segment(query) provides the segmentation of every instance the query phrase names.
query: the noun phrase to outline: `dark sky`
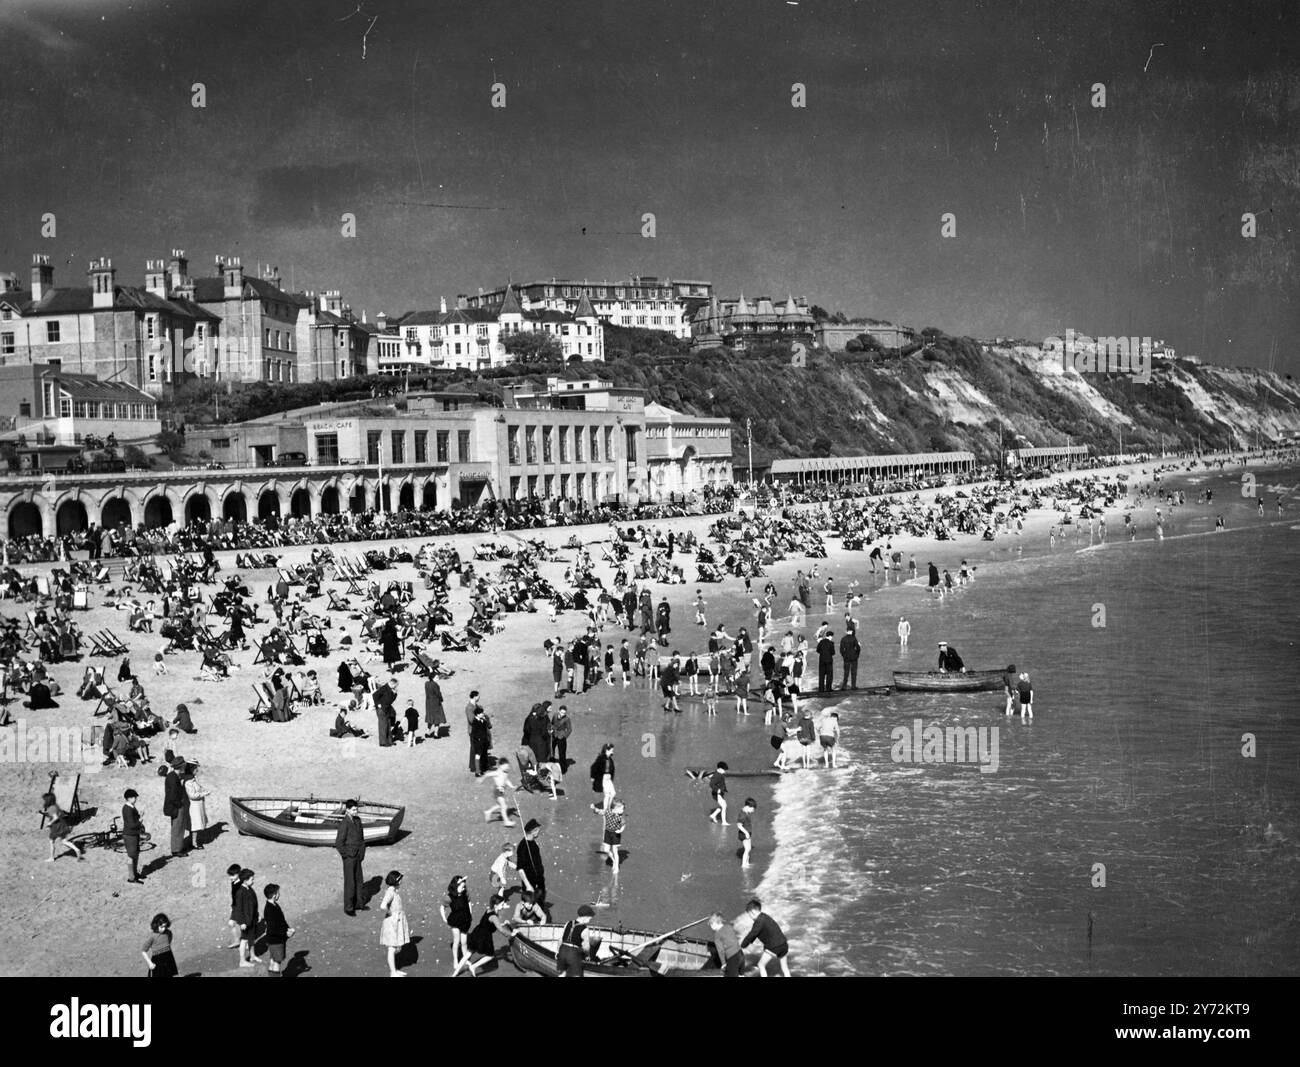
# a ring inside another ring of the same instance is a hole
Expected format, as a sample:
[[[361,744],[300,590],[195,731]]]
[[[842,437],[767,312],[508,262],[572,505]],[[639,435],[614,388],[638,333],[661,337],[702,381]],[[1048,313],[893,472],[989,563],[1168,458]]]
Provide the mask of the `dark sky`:
[[[1293,369],[1299,314],[1296,223],[1300,202],[1300,25],[1294,0],[1247,3],[1114,2],[867,3],[767,0],[564,0],[559,3],[357,0],[0,1],[0,268],[26,273],[32,251],[52,253],[58,282],[82,284],[88,259],[110,254],[123,282],[142,283],[145,258],[185,247],[194,271],[208,273],[218,252],[276,264],[302,288],[340,288],[355,310],[401,312],[503,282],[561,275],[611,280],[635,272],[713,280],[723,295],[800,294],[825,307],[980,336],[1043,337],[1070,327],[1090,333],[1151,335],[1215,362]],[[341,213],[357,215],[357,238],[340,236]],[[1244,211],[1257,213],[1258,237],[1241,237]],[[42,213],[56,213],[57,238],[41,238]],[[791,108],[791,83],[806,85],[807,108]],[[191,107],[192,83],[206,85],[207,109]],[[656,214],[657,237],[640,236],[642,213]],[[957,237],[939,236],[944,212],[956,215]],[[1093,83],[1105,83],[1107,108],[1090,106]],[[491,108],[491,85],[506,85],[506,108]]]

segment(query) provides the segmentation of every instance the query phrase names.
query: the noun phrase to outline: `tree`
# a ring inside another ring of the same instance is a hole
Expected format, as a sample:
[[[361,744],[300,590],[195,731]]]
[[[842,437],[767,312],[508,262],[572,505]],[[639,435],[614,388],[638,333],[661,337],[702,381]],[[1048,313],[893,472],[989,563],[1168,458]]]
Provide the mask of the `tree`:
[[[506,352],[514,355],[517,362],[526,363],[563,361],[563,348],[552,335],[541,331],[528,331],[508,334],[502,342]]]
[[[828,457],[831,455],[832,443],[830,439],[824,436],[819,436],[813,442],[811,448],[813,457]]]
[[[129,468],[146,468],[152,465],[151,461],[141,448],[135,445],[127,445],[123,451],[123,458]]]
[[[183,454],[185,446],[185,440],[184,435],[174,430],[164,430],[157,435],[155,442],[160,450],[170,459],[174,461],[178,460]]]
[[[863,343],[857,338],[850,338],[846,343],[845,348],[846,352],[853,353],[860,353],[863,349]]]
[[[818,305],[813,305],[810,309],[810,313],[815,321],[819,322],[827,320],[831,317],[828,311]]]

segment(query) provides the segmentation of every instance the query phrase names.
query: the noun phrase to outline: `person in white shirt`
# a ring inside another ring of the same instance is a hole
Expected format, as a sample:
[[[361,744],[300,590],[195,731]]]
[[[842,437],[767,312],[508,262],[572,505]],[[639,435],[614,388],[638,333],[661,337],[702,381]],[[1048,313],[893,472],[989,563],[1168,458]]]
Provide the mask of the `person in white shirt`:
[[[837,767],[837,746],[840,734],[839,719],[838,714],[834,712],[828,712],[822,716],[818,724],[818,732],[822,750],[823,765],[827,767]]]
[[[908,644],[908,638],[911,631],[911,627],[910,623],[905,616],[900,616],[897,632],[900,639],[900,648],[906,648]]]

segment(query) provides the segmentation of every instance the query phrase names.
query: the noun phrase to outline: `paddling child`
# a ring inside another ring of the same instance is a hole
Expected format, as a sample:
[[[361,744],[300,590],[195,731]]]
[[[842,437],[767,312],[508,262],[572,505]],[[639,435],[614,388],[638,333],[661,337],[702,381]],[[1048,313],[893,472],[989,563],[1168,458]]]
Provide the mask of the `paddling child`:
[[[737,714],[747,714],[747,702],[751,682],[750,675],[750,661],[748,655],[737,663],[733,681]]]
[[[788,962],[788,942],[779,925],[769,916],[763,913],[761,901],[752,898],[746,906],[746,912],[752,920],[751,930],[741,942],[742,950],[756,939],[763,946],[758,965],[759,976],[768,976],[768,966],[773,958],[779,962],[782,977],[791,977]]]
[[[730,825],[727,821],[726,776],[729,768],[726,762],[718,761],[715,771],[709,778],[709,785],[715,806],[708,817],[712,821],[719,821],[722,826]]]
[[[697,589],[696,597],[694,601],[695,615],[695,623],[699,626],[706,626],[705,610],[706,602],[703,597],[701,589]]]
[[[1018,686],[1018,692],[1021,710],[1020,715],[1022,720],[1033,718],[1032,704],[1033,694],[1032,685],[1028,672],[1023,672],[1019,675]]]
[[[707,716],[717,716],[717,693],[716,678],[711,677],[704,695],[705,699],[705,711]]]
[[[906,648],[908,644],[908,640],[911,630],[911,625],[905,616],[900,616],[897,631],[900,642],[900,648]]]
[[[471,907],[467,887],[467,881],[463,876],[457,875],[450,880],[447,891],[439,905],[440,913],[452,932],[452,943],[453,977],[457,974],[468,958],[467,938],[472,924]],[[395,970],[392,960],[396,949],[390,948],[390,967]]]
[[[631,683],[631,651],[626,638],[622,640],[619,652],[619,658],[622,677],[623,688],[628,688]]]
[[[604,655],[604,666],[607,685],[612,688],[615,683],[614,675],[615,659],[615,650],[613,644],[607,644]],[[624,679],[626,682],[626,670],[624,673]]]
[[[265,935],[269,961],[268,966],[271,973],[278,975],[283,975],[286,957],[287,942],[294,934],[294,929],[288,925],[279,902],[280,898],[280,886],[275,883],[268,883],[264,889],[265,902],[263,914],[265,925]]]
[[[722,914],[714,912],[707,921],[713,933],[713,945],[726,978],[742,976],[744,965],[744,957],[739,938],[733,926],[723,918]]]
[[[823,765],[827,767],[837,767],[837,747],[840,735],[839,715],[835,712],[830,712],[822,718],[818,728],[819,739],[821,744]]]
[[[601,851],[609,857],[614,875],[619,873],[619,850],[622,834],[626,827],[625,805],[623,801],[616,796],[604,810],[593,803],[590,810],[602,817],[604,825]]]
[[[737,819],[738,837],[742,851],[741,860],[741,867],[746,868],[750,866],[750,857],[752,845],[752,823],[753,815],[756,809],[756,801],[752,798],[747,798]]]
[[[514,792],[515,787],[510,780],[506,760],[502,758],[497,760],[489,775],[494,792],[494,805],[485,811],[485,821],[491,821],[494,815],[499,815],[503,825],[512,826],[516,824],[509,818],[509,811],[505,794],[506,789]]]

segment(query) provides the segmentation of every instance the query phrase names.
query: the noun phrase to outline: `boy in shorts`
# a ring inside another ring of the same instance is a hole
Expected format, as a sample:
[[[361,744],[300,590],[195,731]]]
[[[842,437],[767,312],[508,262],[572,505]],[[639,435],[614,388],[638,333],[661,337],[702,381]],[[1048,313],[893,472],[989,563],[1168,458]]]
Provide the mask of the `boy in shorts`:
[[[626,825],[624,802],[615,796],[607,809],[602,810],[596,804],[591,805],[592,811],[603,817],[604,827],[601,851],[610,858],[614,875],[619,873],[619,847],[621,843],[621,837]]]
[[[752,817],[756,808],[756,801],[752,798],[746,798],[741,813],[737,821],[738,835],[742,850],[741,863],[742,868],[750,867],[750,856],[752,844]]]
[[[839,717],[836,712],[830,712],[822,718],[819,727],[819,738],[822,749],[823,766],[828,767],[837,767],[837,755],[836,748],[840,734]]]
[[[511,879],[509,877],[511,871],[517,867],[515,860],[515,844],[510,841],[505,841],[501,851],[491,865],[490,881],[494,894],[506,896]]]
[[[295,932],[293,928],[289,927],[279,903],[280,887],[275,883],[268,883],[263,890],[266,901],[263,914],[265,925],[265,937],[269,960],[268,967],[273,974],[283,975],[286,956],[287,941]]]
[[[767,967],[772,959],[777,959],[784,977],[791,977],[787,959],[788,953],[788,942],[779,925],[762,911],[762,903],[757,899],[753,899],[746,905],[746,912],[753,924],[750,931],[741,942],[742,950],[757,939],[763,947],[758,964],[759,976],[768,976]]]
[[[727,810],[726,791],[726,775],[729,767],[726,762],[718,761],[715,772],[710,776],[709,786],[716,806],[709,816],[710,820],[720,820],[720,825],[729,825],[726,819]]]

